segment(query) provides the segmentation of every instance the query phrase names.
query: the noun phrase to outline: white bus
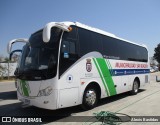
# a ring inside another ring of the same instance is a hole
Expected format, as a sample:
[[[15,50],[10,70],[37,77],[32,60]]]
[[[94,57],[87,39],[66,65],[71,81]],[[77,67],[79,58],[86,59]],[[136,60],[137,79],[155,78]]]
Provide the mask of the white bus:
[[[44,28],[32,34],[29,39],[16,39],[9,42],[8,47],[8,53],[14,54],[11,50],[13,42],[25,42],[19,63],[15,72],[17,79],[17,91],[18,99],[23,102],[25,106],[34,106],[53,110],[77,105],[81,104],[83,108],[90,109],[95,107],[99,99],[111,96],[129,91],[133,94],[137,94],[139,89],[148,83],[149,83],[149,72],[148,51],[145,45],[142,45],[122,39],[110,33],[76,22],[52,22],[47,24]]]

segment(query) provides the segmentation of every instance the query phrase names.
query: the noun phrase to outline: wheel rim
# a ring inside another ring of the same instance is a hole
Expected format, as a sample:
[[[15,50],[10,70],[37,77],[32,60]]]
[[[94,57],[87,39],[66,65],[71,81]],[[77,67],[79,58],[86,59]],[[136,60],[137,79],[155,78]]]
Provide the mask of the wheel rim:
[[[86,92],[86,95],[85,99],[87,104],[90,105],[94,105],[96,101],[96,92],[93,90],[89,90]]]
[[[136,82],[134,82],[134,84],[133,88],[136,93],[138,92],[138,83]]]

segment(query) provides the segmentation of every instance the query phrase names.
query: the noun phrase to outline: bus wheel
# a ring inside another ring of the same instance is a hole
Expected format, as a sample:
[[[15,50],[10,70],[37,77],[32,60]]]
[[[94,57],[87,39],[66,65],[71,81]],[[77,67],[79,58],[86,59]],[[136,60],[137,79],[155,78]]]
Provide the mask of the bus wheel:
[[[97,105],[98,99],[98,94],[96,89],[92,87],[88,87],[85,91],[83,96],[83,100],[82,105],[81,107],[86,110],[92,109],[93,108]]]
[[[137,80],[134,80],[131,92],[132,95],[136,95],[138,92],[139,88],[139,84]]]

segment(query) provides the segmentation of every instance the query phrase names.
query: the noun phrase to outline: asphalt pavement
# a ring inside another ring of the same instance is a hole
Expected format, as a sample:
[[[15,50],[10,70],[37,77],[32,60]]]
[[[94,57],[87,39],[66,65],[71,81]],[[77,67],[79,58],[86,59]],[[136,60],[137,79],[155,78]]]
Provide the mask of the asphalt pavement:
[[[42,120],[43,124],[57,124],[68,125],[72,124],[73,125],[77,124],[82,125],[82,124],[89,125],[89,124],[94,121],[91,120],[91,122],[85,122],[91,119],[94,114],[92,113],[97,113],[103,111],[107,111],[121,113],[125,114],[129,116],[138,116],[133,119],[132,118],[132,122],[125,122],[121,124],[124,125],[134,125],[136,124],[141,125],[145,124],[146,125],[160,125],[160,82],[156,82],[156,76],[160,77],[160,73],[152,73],[150,79],[150,83],[142,89],[141,88],[138,94],[133,96],[128,93],[125,93],[111,97],[100,100],[97,107],[91,110],[87,111],[82,110],[79,106],[61,109],[53,111],[34,107],[23,108],[21,107],[22,103],[21,102],[17,100],[16,88],[15,87],[14,82],[0,82],[0,116],[7,117],[9,116],[14,117],[37,117],[35,118],[44,116]],[[141,119],[143,120],[146,118],[150,119],[150,121],[155,120],[159,120],[158,122],[142,122]],[[94,122],[96,123],[91,123],[94,125],[103,124],[100,122]],[[134,121],[139,120],[138,123]],[[76,119],[78,121],[80,122],[76,122]]]

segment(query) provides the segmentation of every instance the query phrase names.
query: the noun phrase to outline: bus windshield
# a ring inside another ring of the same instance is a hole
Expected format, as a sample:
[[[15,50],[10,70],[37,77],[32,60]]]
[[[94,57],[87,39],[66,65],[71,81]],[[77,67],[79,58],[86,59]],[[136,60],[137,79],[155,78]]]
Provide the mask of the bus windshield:
[[[23,49],[20,65],[18,74],[17,75],[22,79],[32,80],[41,79],[47,79],[51,78],[55,76],[57,71],[58,53],[59,44],[60,38],[62,31],[58,28],[54,27],[51,31],[51,38],[49,42],[48,43],[44,43],[42,37],[42,30],[39,31],[31,35],[30,40],[29,38],[29,43],[24,46]]]

